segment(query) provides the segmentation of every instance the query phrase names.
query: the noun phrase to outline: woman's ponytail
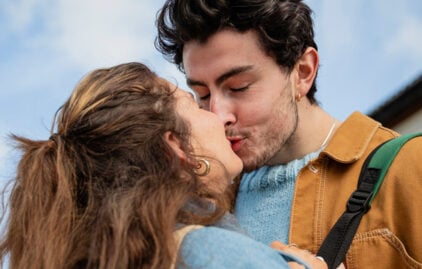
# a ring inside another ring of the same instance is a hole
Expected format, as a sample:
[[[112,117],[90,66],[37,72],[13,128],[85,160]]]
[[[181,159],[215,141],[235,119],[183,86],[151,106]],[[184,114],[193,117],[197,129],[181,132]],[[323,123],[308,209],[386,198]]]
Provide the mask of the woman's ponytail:
[[[69,236],[74,212],[74,208],[71,190],[73,182],[73,172],[69,170],[69,160],[63,143],[58,136],[52,136],[49,140],[35,141],[12,134],[11,138],[18,143],[17,148],[21,150],[22,156],[18,166],[14,186],[11,191],[9,203],[10,213],[7,224],[7,237],[3,238],[0,246],[1,256],[5,257],[6,245],[11,258],[10,263],[10,268],[63,268],[61,264],[54,262],[62,260],[58,256],[66,257],[70,240]]]

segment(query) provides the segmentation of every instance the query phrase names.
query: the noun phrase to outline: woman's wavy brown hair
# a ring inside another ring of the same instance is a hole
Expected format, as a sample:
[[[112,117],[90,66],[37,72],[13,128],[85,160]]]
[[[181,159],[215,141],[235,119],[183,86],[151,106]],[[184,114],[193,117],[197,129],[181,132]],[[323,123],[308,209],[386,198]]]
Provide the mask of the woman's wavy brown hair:
[[[192,167],[178,159],[163,138],[164,132],[171,131],[180,139],[188,156],[194,158],[191,150],[189,125],[176,113],[174,91],[166,82],[158,77],[141,63],[127,63],[110,68],[96,70],[86,76],[75,89],[66,103],[61,107],[52,127],[52,135],[49,140],[37,141],[12,135],[23,155],[19,163],[8,204],[9,212],[6,229],[0,243],[0,257],[9,259],[9,268],[169,268],[176,251],[173,232],[177,223],[190,223],[209,224],[220,218],[227,206],[223,195],[213,193],[192,173]],[[218,202],[215,210],[190,211],[189,203],[205,204],[211,198]]]

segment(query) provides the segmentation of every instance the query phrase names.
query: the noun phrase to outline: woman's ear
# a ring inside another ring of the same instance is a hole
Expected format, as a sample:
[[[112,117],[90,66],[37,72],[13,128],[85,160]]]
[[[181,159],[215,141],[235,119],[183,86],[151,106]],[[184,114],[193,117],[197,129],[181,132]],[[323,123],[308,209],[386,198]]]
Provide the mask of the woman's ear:
[[[312,85],[315,79],[318,69],[319,62],[319,58],[318,53],[315,48],[308,47],[299,59],[295,67],[297,74],[296,89],[298,92],[294,94],[299,94],[302,96],[306,96]]]
[[[182,150],[181,141],[177,138],[175,134],[170,131],[166,131],[164,135],[164,139],[165,141],[179,158],[182,160],[186,161],[187,157],[185,152]]]

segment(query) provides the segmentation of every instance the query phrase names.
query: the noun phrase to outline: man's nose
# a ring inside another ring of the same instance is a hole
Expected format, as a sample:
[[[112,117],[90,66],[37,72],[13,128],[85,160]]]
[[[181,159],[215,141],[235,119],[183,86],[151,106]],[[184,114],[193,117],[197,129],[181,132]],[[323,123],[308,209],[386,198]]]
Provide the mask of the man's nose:
[[[233,125],[235,123],[236,119],[234,108],[235,108],[234,103],[223,95],[213,95],[215,96],[211,96],[210,103],[210,111],[215,114],[217,115],[220,120],[224,125],[226,127]]]

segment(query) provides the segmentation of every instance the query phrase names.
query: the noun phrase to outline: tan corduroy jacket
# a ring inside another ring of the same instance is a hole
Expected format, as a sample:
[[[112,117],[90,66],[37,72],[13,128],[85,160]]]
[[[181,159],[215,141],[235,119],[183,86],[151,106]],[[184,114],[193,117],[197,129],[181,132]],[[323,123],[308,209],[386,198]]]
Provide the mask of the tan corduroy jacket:
[[[377,122],[356,111],[339,127],[329,144],[316,160],[312,161],[300,171],[296,183],[293,201],[289,241],[298,245],[302,248],[316,252],[330,229],[345,210],[347,201],[351,194],[356,188],[361,168],[368,154],[381,143],[398,135],[396,132],[383,127]],[[376,197],[373,201],[371,208],[363,218],[346,257],[345,264],[347,269],[384,268],[422,268],[422,137],[418,137],[406,143],[393,162]]]

